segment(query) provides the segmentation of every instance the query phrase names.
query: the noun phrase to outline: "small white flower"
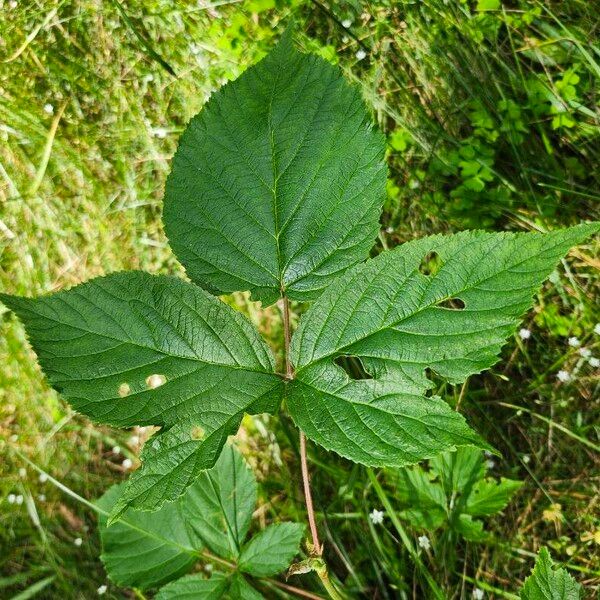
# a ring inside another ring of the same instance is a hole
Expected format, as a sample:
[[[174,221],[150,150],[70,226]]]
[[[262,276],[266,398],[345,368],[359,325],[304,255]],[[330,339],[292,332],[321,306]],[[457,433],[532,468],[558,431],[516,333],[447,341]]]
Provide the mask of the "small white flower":
[[[97,588],[97,594],[100,595],[104,595],[108,589],[106,585],[102,585]]]
[[[74,545],[78,547],[82,546],[83,542],[82,538],[78,537],[73,540]]]
[[[525,328],[521,328],[519,331],[519,335],[522,340],[526,340],[530,338],[531,336],[531,332],[530,330]]]
[[[54,113],[54,107],[52,104],[48,103],[46,104],[45,104],[43,108],[44,112],[50,115]]]
[[[19,477],[23,479],[25,479],[27,475],[27,472],[25,468],[21,467],[18,472],[19,472]]]
[[[15,9],[18,5],[18,4],[17,0],[12,0],[9,2],[9,6],[11,9]]]
[[[13,443],[18,441],[18,435],[16,434],[14,434],[10,436],[9,441],[13,442]]]
[[[352,24],[352,20],[350,19],[346,19],[342,21],[342,24],[344,28],[349,28]]]
[[[527,454],[522,457],[522,459],[523,463],[528,464],[530,463],[531,459],[531,457]]]
[[[384,519],[384,512],[376,509],[372,509],[374,510],[369,514],[369,516],[373,524],[377,525],[382,523]]]
[[[600,365],[600,359],[592,356],[592,357],[589,358],[589,362],[590,366],[594,368],[598,368]]]
[[[38,500],[41,502],[45,502],[46,500],[46,495],[44,494],[39,494],[38,496]]]
[[[576,348],[580,346],[581,344],[580,340],[577,337],[573,336],[568,339],[568,342],[569,346]]]
[[[483,600],[484,596],[484,591],[478,588],[474,588],[473,591],[472,595],[475,600]]]
[[[595,334],[600,335],[600,323],[597,323],[594,328],[594,330],[593,330]]]
[[[143,81],[147,83],[151,82],[155,79],[154,78],[153,74],[147,74],[143,77]]]
[[[493,469],[495,466],[495,462],[492,460],[490,459],[486,461],[486,465],[488,469]]]
[[[115,454],[120,454],[121,450],[122,449],[118,446],[114,446],[112,449],[112,453]]]
[[[580,347],[582,348],[579,348],[578,352],[581,356],[585,358],[589,358],[591,355],[591,351],[590,349],[585,347]]]
[[[24,499],[22,495],[18,494],[15,499],[15,503],[18,505],[20,505],[22,504]]]
[[[559,370],[556,375],[556,376],[559,381],[564,383],[569,381],[571,378],[571,374],[567,371],[563,370]]]
[[[122,464],[123,468],[128,469],[130,469],[132,466],[132,460],[128,458],[127,458],[123,460]]]
[[[429,539],[427,535],[423,535],[418,537],[418,545],[422,548],[427,551],[431,549],[431,544]]]
[[[160,127],[153,129],[153,134],[156,138],[163,139],[165,138],[168,132],[167,129]]]
[[[387,234],[391,234],[395,232],[394,228],[390,226],[391,227],[387,227],[385,231],[386,231]]]
[[[38,478],[40,483],[45,483],[48,479],[48,475],[45,473],[41,473]]]
[[[12,494],[12,493],[8,495],[7,500],[9,504],[13,504],[16,502],[16,498],[15,494]]]
[[[358,50],[355,55],[356,59],[359,61],[363,60],[367,55],[365,51],[362,48]]]

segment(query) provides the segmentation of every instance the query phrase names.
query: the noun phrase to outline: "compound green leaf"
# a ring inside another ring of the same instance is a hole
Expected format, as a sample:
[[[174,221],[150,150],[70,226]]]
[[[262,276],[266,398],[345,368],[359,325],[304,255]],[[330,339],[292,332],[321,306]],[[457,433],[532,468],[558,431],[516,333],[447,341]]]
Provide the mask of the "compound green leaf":
[[[240,570],[257,577],[266,577],[277,574],[287,568],[296,554],[298,553],[304,529],[303,525],[290,522],[271,524],[252,538],[244,547],[240,556],[239,563]]]
[[[348,85],[338,69],[319,57],[296,52],[289,31],[267,57],[213,95],[201,112],[192,120],[181,139],[166,186],[163,217],[170,244],[192,280],[215,294],[250,289],[253,298],[269,305],[279,298],[282,290],[293,300],[312,300],[342,271],[366,257],[378,232],[378,221],[385,193],[384,137],[373,129],[358,90]]]
[[[297,425],[315,442],[352,460],[374,466],[403,466],[464,445],[487,447],[460,416],[439,399],[425,397],[425,391],[432,385],[426,374],[427,367],[454,384],[493,365],[507,336],[514,330],[524,312],[531,306],[533,295],[567,250],[600,229],[594,222],[547,234],[531,233],[526,234],[465,232],[450,236],[435,236],[413,241],[349,270],[324,292],[305,315],[292,341],[292,358],[296,371],[295,379],[286,386],[287,406]],[[371,379],[354,380],[336,362],[342,357],[358,357]],[[428,272],[424,265],[437,264],[436,272]]]
[[[237,559],[249,527],[257,496],[257,487],[255,477],[240,454],[231,446],[227,446],[221,454],[214,468],[201,473],[194,484],[186,493],[183,512],[190,534],[199,537],[215,553],[224,558]]]
[[[484,540],[488,535],[483,529],[483,522],[479,520],[475,520],[471,515],[465,514],[460,514],[454,524],[456,531],[462,535],[467,541],[479,542]]]
[[[142,455],[146,463],[132,479],[115,510],[114,517],[127,506],[152,510],[182,494],[200,471],[213,465],[227,436],[236,432],[244,413],[272,412],[277,409],[281,394],[281,379],[273,373],[274,361],[268,348],[250,322],[241,314],[196,286],[172,277],[154,276],[141,272],[127,272],[95,279],[69,290],[34,299],[1,295],[0,299],[21,318],[40,363],[50,382],[77,410],[98,422],[124,427],[135,425],[160,425],[164,430],[152,440]]]
[[[229,578],[225,575],[214,571],[209,579],[200,574],[188,575],[170,583],[159,590],[155,600],[218,600],[224,598],[229,586],[230,582]]]
[[[170,503],[153,513],[137,511],[130,509],[125,512],[121,520],[107,527],[107,518],[101,513],[99,517],[99,526],[102,545],[102,559],[110,579],[119,585],[146,589],[156,587],[174,579],[187,572],[198,559],[198,550],[202,545],[200,541],[191,536],[185,526],[179,503]],[[98,507],[109,513],[124,489],[124,483],[112,487],[97,501]]]
[[[526,580],[520,594],[521,600],[579,600],[581,597],[581,587],[564,568],[554,568],[554,564],[547,548],[542,547],[539,552],[534,569],[531,574]]]

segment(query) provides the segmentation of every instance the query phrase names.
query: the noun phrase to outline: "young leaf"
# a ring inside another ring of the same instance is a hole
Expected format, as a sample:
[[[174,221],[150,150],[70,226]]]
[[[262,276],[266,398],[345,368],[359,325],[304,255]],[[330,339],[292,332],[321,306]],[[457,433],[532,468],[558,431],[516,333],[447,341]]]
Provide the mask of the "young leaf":
[[[469,514],[460,514],[454,524],[455,529],[459,533],[467,540],[477,542],[483,541],[488,535],[483,529],[483,522],[479,520],[474,520]]]
[[[126,272],[95,279],[66,291],[34,299],[0,295],[0,299],[21,318],[40,363],[50,382],[77,410],[98,422],[124,427],[135,425],[158,425],[166,431],[150,442],[151,449],[143,455],[155,462],[134,478],[117,510],[121,511],[127,504],[144,509],[156,509],[165,501],[177,498],[202,470],[213,465],[227,436],[236,432],[244,413],[275,412],[280,401],[281,379],[273,373],[274,361],[268,348],[250,322],[232,308],[193,285],[172,277],[154,276],[141,272]],[[160,453],[163,442],[171,452]]]
[[[270,525],[254,536],[242,550],[239,561],[240,570],[257,577],[265,577],[277,574],[287,568],[294,557],[298,552],[304,529],[301,524],[289,522]]]
[[[214,571],[209,579],[200,574],[189,575],[172,582],[161,588],[155,598],[155,600],[218,600],[224,598],[230,583],[230,579],[225,575]]]
[[[460,448],[455,452],[446,452],[439,455],[430,460],[429,464],[432,472],[438,479],[445,493],[449,496],[455,493],[463,493],[467,490],[470,491],[478,480],[483,479],[485,475],[484,456],[480,449],[466,447]]]
[[[119,585],[147,589],[161,585],[187,572],[198,559],[198,551],[203,544],[186,530],[179,502],[165,505],[158,511],[153,514],[131,510],[126,511],[121,521],[107,527],[107,518],[100,513],[99,526],[102,545],[102,560],[111,580]],[[124,485],[120,484],[111,487],[97,502],[98,506],[109,513],[122,492]]]
[[[232,446],[228,446],[222,453],[213,469],[202,472],[194,484],[186,493],[183,514],[189,531],[203,540],[212,551],[224,558],[237,558],[248,530],[256,501],[256,481],[252,472],[247,466],[241,455]]]
[[[304,317],[292,341],[292,357],[297,377],[286,386],[287,406],[297,425],[314,441],[354,461],[374,466],[402,466],[465,445],[486,447],[485,443],[467,427],[465,421],[440,400],[423,396],[431,383],[424,374],[427,367],[454,384],[493,365],[506,338],[532,303],[532,296],[566,251],[599,229],[598,224],[592,223],[546,234],[530,233],[525,234],[465,232],[450,236],[433,236],[404,244],[348,271],[318,299]],[[357,356],[373,379],[353,380],[334,362],[339,356]],[[434,252],[441,264],[434,274],[421,273],[420,264]]]
[[[539,552],[534,569],[531,574],[526,580],[520,594],[521,600],[579,600],[581,596],[581,587],[564,568],[554,568],[554,564],[547,548],[542,547]]]
[[[477,482],[473,487],[466,501],[465,512],[474,516],[482,516],[494,514],[504,509],[516,491],[522,486],[523,482],[504,478],[501,478],[499,482],[491,479],[483,479]]]
[[[269,305],[278,299],[283,289],[292,300],[313,300],[342,270],[366,258],[377,234],[379,216],[385,193],[384,137],[373,129],[358,90],[348,85],[338,69],[317,56],[301,54],[294,49],[289,29],[277,47],[264,59],[213,95],[201,112],[190,123],[180,142],[166,186],[163,218],[171,246],[192,280],[215,294],[250,289],[253,298]]]

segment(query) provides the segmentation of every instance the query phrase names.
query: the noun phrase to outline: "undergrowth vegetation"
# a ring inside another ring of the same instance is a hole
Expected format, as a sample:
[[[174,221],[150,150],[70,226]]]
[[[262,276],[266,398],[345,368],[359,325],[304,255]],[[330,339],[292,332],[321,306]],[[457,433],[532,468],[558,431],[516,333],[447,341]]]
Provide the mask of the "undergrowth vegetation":
[[[467,229],[544,231],[598,218],[600,145],[598,17],[593,3],[519,1],[321,2],[254,0],[237,3],[105,2],[86,0],[4,2],[0,21],[0,292],[30,296],[62,289],[103,273],[140,268],[156,273],[184,274],[168,247],[160,219],[164,184],[179,136],[213,91],[264,56],[293,16],[299,46],[337,64],[362,93],[387,141],[387,192],[375,254],[424,235]],[[415,467],[376,470],[350,462],[313,444],[309,446],[312,490],[330,575],[351,598],[428,598],[428,577],[450,598],[515,598],[532,568],[542,546],[584,587],[583,598],[594,598],[600,585],[600,537],[598,472],[600,373],[599,246],[594,239],[570,252],[536,296],[535,305],[493,369],[454,386],[436,378],[433,393],[461,411],[501,456],[474,451],[443,455]],[[44,381],[19,323],[4,311],[0,344],[0,597],[43,598],[146,597],[111,583],[101,562],[96,512],[88,505],[139,467],[139,453],[154,428],[137,426],[125,431],[96,426],[72,411]],[[257,502],[248,540],[274,520],[305,522],[297,432],[290,418],[282,415],[246,417],[235,441],[258,480]],[[247,315],[283,362],[283,324],[278,306],[260,307],[242,292],[226,300]],[[317,576],[308,574],[290,578],[291,584],[322,594]],[[290,320],[294,329],[306,307],[292,302]],[[284,587],[266,582],[271,597],[290,597]],[[201,573],[215,567],[213,561],[201,559]]]

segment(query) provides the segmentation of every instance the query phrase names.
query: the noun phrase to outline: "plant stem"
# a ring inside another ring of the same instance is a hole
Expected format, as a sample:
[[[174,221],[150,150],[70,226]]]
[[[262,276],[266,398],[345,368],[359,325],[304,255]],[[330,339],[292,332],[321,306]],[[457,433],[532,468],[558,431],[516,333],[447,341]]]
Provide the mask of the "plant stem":
[[[299,433],[301,468],[306,509],[312,541],[312,546],[310,549],[310,557],[319,561],[319,567],[314,569],[318,575],[325,589],[333,600],[343,600],[342,596],[338,593],[329,577],[326,565],[322,559],[323,547],[320,543],[310,485],[306,446],[306,436],[301,430]],[[282,308],[284,335],[284,345],[286,378],[289,380],[293,379],[294,374],[290,359],[290,349],[291,333],[289,303],[287,296],[282,293]]]
[[[304,491],[308,520],[312,538],[313,550],[312,555],[321,557],[323,552],[323,548],[319,541],[318,533],[311,492],[307,461],[306,444],[306,438],[304,433],[300,431],[299,440],[300,438],[300,449],[301,467]]]

